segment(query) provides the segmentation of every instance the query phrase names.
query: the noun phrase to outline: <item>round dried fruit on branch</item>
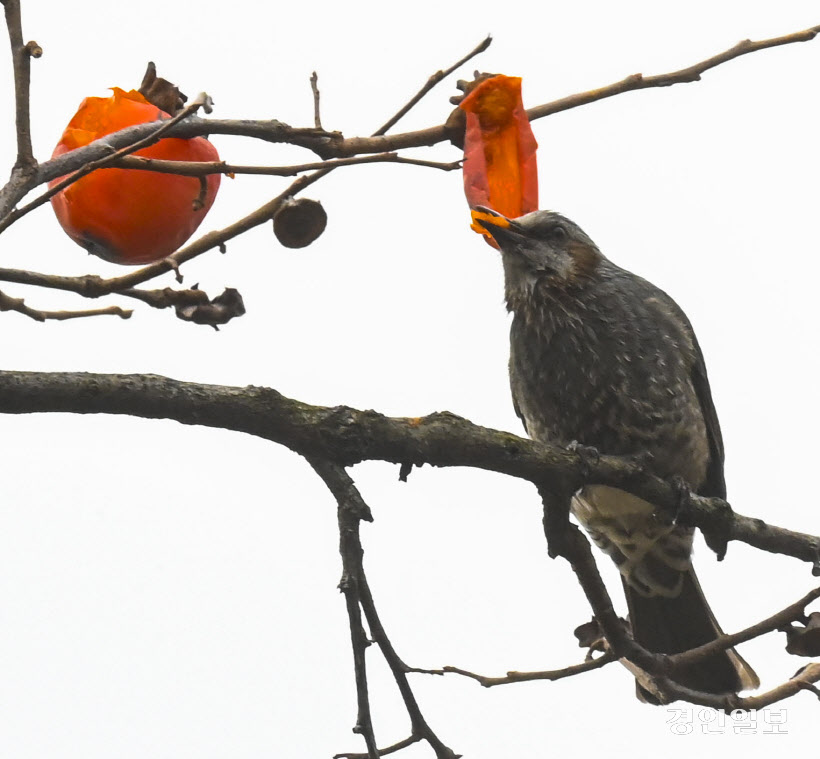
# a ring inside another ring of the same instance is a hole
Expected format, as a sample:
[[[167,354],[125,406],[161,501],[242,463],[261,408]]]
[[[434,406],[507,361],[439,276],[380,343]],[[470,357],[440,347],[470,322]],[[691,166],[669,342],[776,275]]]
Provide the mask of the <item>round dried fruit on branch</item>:
[[[300,248],[308,246],[318,238],[324,231],[327,223],[327,215],[320,202],[305,198],[288,198],[274,216],[273,223],[274,232],[277,238],[282,245],[289,248]]]
[[[51,198],[51,202],[61,226],[72,239],[91,253],[113,263],[135,265],[157,261],[174,252],[193,234],[213,204],[220,182],[220,174],[212,174],[202,178],[139,170],[106,168],[91,172]],[[53,153],[56,157],[86,145],[99,138],[133,125],[169,118],[169,114],[147,100],[140,92],[111,88],[113,93],[109,98],[91,97],[86,98],[64,132]],[[198,137],[190,139],[166,138],[133,154],[141,157],[178,161],[219,161],[218,152],[206,138]]]

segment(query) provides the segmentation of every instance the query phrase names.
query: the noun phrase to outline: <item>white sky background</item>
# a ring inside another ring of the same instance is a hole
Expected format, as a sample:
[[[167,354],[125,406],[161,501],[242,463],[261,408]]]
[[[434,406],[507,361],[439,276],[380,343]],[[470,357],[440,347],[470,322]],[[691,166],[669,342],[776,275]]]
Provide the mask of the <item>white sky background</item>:
[[[2,418],[3,499],[0,508],[0,754],[10,757],[321,757],[364,747],[351,729],[356,709],[348,629],[339,580],[335,504],[305,463],[287,450],[237,433],[127,418],[45,415]],[[739,511],[794,529],[820,533],[814,488],[805,492],[815,461],[817,402],[816,299],[820,40],[756,53],[708,72],[701,83],[631,93],[535,122],[542,203],[577,220],[611,259],[664,287],[688,312],[703,347],[726,443],[729,498]],[[484,425],[522,433],[510,403],[506,372],[508,319],[502,303],[502,273],[496,254],[470,230],[460,175],[407,166],[368,166],[338,170],[305,193],[322,201],[330,220],[324,237],[302,252],[279,247],[268,224],[183,267],[187,285],[198,282],[213,295],[230,285],[243,292],[248,314],[216,332],[140,306],[128,323],[110,317],[39,325],[17,314],[2,314],[0,353],[6,369],[155,373],[192,381],[270,386],[309,403],[370,408],[407,417],[446,409]],[[214,98],[218,118],[277,118],[298,126],[312,125],[311,70],[318,70],[325,126],[351,136],[369,134],[395,112],[435,70],[448,66],[492,31],[493,47],[466,67],[523,76],[525,104],[532,106],[641,72],[651,75],[687,66],[743,40],[777,36],[820,23],[817,2],[607,2],[470,4],[410,3],[139,2],[24,2],[24,36],[39,41],[46,54],[33,64],[32,117],[36,155],[45,160],[83,97],[138,85],[147,59],[191,96],[204,89]],[[363,528],[367,568],[384,623],[404,660],[416,666],[456,665],[489,674],[561,667],[582,660],[571,631],[591,615],[567,564],[547,559],[536,493],[526,484],[482,472],[423,468],[401,485],[396,466],[369,464],[353,472],[377,519]],[[816,730],[818,705],[809,693],[788,701],[788,737],[671,736],[667,710],[638,704],[626,671],[614,665],[579,678],[487,689],[455,676],[411,679],[425,715],[447,745],[468,757],[628,754],[661,749],[667,757],[741,750],[751,758],[808,745]],[[722,565],[700,544],[697,569],[723,628],[736,631],[794,601],[817,582],[804,564],[732,544]],[[47,206],[6,231],[0,244],[3,266],[73,274],[125,271],[88,256],[63,234]],[[288,179],[227,178],[202,231],[220,228],[279,193]],[[377,737],[382,746],[407,736],[407,719],[376,651],[369,653]],[[213,140],[225,160],[257,164],[314,160],[306,151],[219,135]],[[769,688],[806,662],[782,654],[783,636],[770,636],[741,648]],[[394,131],[426,127],[445,120],[456,77],[434,90]],[[14,161],[10,63],[6,53],[0,83],[0,164]],[[1,284],[34,307],[87,308],[80,298]],[[460,157],[456,148],[442,146],[413,153],[446,161]],[[624,606],[614,568],[600,561],[618,604]],[[433,756],[425,745],[401,756]]]

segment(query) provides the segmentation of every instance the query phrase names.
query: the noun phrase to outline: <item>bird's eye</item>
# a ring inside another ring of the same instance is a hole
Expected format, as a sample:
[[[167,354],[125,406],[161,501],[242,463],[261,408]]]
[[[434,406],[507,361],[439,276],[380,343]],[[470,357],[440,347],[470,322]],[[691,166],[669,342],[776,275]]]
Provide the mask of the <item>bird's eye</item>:
[[[556,225],[549,230],[548,235],[549,240],[555,243],[562,243],[566,241],[568,237],[568,233],[565,227],[560,225]]]

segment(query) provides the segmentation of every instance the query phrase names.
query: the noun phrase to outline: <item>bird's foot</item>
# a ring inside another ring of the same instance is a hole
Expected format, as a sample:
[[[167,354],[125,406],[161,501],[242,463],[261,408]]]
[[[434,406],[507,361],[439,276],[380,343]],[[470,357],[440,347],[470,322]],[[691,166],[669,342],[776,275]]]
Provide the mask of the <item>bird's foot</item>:
[[[651,465],[654,458],[652,453],[648,451],[641,451],[631,455],[627,458],[633,463],[640,473],[644,473],[651,470]]]
[[[661,524],[672,526],[677,525],[685,527],[693,526],[689,514],[690,499],[691,491],[687,482],[678,475],[673,475],[667,480],[674,492],[674,503],[671,509],[667,507],[656,508],[652,517]]]
[[[608,653],[611,649],[610,645],[603,633],[596,618],[594,617],[589,621],[579,626],[574,630],[574,634],[578,641],[579,647],[588,649],[587,656],[587,660],[594,658],[594,653]],[[629,622],[623,618],[619,618],[619,622],[627,632],[631,632]]]
[[[692,526],[689,511],[691,503],[691,489],[687,481],[682,477],[678,475],[674,475],[668,480],[675,494],[675,510],[671,523],[683,526]]]
[[[576,440],[574,440],[566,446],[567,450],[576,454],[579,460],[582,477],[585,478],[589,476],[591,468],[599,463],[600,459],[600,453],[595,447],[583,445]]]

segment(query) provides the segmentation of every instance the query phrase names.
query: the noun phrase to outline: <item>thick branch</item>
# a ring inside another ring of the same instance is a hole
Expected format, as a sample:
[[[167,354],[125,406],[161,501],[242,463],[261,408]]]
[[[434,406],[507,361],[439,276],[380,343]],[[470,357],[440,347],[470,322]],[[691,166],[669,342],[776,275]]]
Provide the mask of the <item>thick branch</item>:
[[[274,441],[304,455],[324,457],[344,467],[366,460],[380,460],[400,464],[472,467],[495,471],[537,483],[551,480],[574,490],[586,483],[610,485],[637,494],[668,515],[676,514],[680,495],[678,487],[655,476],[634,460],[606,455],[591,461],[572,451],[479,426],[445,411],[420,418],[390,418],[373,411],[361,411],[344,406],[331,408],[310,405],[287,398],[273,389],[254,387],[243,388],[182,382],[153,375],[119,375],[68,373],[0,372],[0,413],[58,412],[124,414],[147,418],[168,418],[183,423],[240,431]],[[775,527],[733,512],[725,501],[692,495],[687,517],[694,525],[707,528],[719,519],[730,540],[739,540],[759,548],[816,564],[820,555],[820,538]]]

